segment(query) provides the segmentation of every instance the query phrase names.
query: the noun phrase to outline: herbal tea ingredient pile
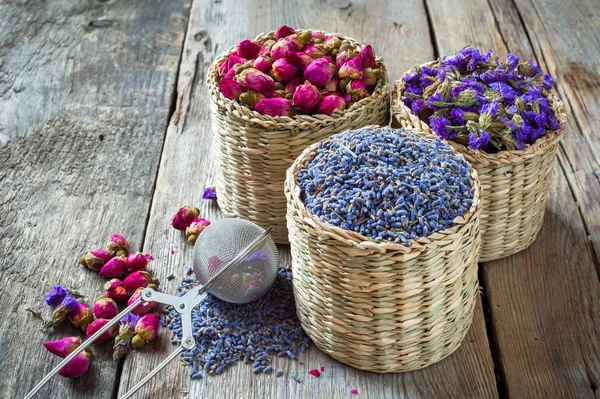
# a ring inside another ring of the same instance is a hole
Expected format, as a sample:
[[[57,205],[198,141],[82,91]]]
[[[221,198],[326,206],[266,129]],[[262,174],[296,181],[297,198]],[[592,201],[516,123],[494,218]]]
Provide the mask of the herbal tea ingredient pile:
[[[320,143],[315,156],[298,175],[298,181],[307,210],[324,221],[341,228],[353,231],[373,240],[395,242],[410,246],[409,240],[426,236],[451,225],[454,219],[468,211],[472,204],[473,190],[471,186],[469,164],[454,152],[448,144],[438,139],[428,140],[409,132],[387,128],[373,130],[369,127],[342,133]]]
[[[410,71],[402,78],[406,85],[403,101],[412,111],[423,119],[428,118],[431,128],[439,137],[455,141],[473,149],[492,153],[505,150],[522,149],[529,144],[533,144],[549,130],[559,130],[561,126],[550,107],[547,95],[553,84],[553,78],[543,73],[542,69],[531,61],[519,63],[519,58],[512,54],[508,54],[505,62],[500,62],[498,57],[494,57],[491,50],[484,54],[475,48],[468,47],[458,52],[456,56],[443,57],[431,66],[421,66]]]
[[[292,28],[284,25],[277,30],[276,39],[260,43],[249,40],[240,41],[236,53],[230,55],[219,67],[219,88],[225,97],[237,101],[263,115],[276,116],[291,116],[298,113],[330,115],[337,110],[344,110],[361,99],[370,95],[383,74],[377,67],[374,52],[370,45],[359,48],[335,35],[326,36],[322,31],[296,31]]]

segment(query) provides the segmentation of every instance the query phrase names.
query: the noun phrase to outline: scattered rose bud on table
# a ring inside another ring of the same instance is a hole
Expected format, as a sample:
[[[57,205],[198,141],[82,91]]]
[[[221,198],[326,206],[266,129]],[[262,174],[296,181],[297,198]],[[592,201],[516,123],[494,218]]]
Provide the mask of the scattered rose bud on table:
[[[99,296],[95,301],[93,305],[93,313],[97,319],[111,319],[118,314],[118,308],[116,302],[112,299],[108,297],[104,296]]]
[[[184,206],[179,209],[175,215],[172,220],[172,225],[174,229],[180,230],[184,230],[198,217],[200,212],[198,208],[194,208],[189,206]]]
[[[107,249],[113,252],[117,256],[127,256],[129,249],[129,243],[124,237],[119,234],[113,234],[110,239],[107,245]]]
[[[124,283],[120,280],[115,278],[110,280],[104,284],[104,294],[118,303],[126,302],[129,298],[129,295],[126,289]]]
[[[92,310],[89,306],[84,303],[78,302],[75,308],[69,314],[69,319],[74,326],[81,329],[84,333],[88,326],[94,319]]]
[[[66,357],[81,345],[81,338],[77,336],[72,337],[66,337],[62,339],[54,341],[45,342],[44,345],[45,348],[52,353],[62,358]]]

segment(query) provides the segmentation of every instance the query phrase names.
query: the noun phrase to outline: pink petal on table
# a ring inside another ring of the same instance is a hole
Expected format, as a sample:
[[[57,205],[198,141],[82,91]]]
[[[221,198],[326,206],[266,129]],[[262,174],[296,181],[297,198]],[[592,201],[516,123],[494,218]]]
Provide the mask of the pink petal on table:
[[[351,391],[350,389],[350,394],[354,395],[358,395],[358,390],[354,389],[352,389]]]
[[[316,369],[312,369],[308,371],[308,373],[315,377],[320,377],[320,371]]]

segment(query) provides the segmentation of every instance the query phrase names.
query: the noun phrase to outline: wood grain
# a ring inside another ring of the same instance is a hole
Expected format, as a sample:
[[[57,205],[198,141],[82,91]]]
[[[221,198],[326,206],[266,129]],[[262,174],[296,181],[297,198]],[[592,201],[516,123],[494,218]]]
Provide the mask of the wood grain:
[[[420,1],[392,2],[343,1],[333,2],[298,2],[274,1],[267,5],[256,0],[241,4],[232,0],[224,0],[219,2],[195,1],[192,8],[178,83],[177,107],[168,130],[146,235],[144,249],[154,254],[160,267],[157,271],[163,282],[164,291],[173,293],[176,280],[167,283],[164,278],[172,273],[179,277],[191,263],[192,249],[185,242],[183,235],[169,227],[170,218],[179,206],[186,204],[199,206],[203,217],[214,219],[223,217],[214,202],[200,200],[202,188],[214,182],[214,167],[211,149],[211,130],[207,95],[204,80],[209,65],[216,56],[243,39],[285,24],[300,27],[310,27],[340,32],[373,45],[377,53],[383,55],[392,76],[397,76],[406,69],[432,58],[433,54],[424,6]],[[188,370],[175,361],[144,387],[138,397],[181,397],[186,390],[189,397],[224,398],[283,398],[288,397],[321,398],[347,397],[350,389],[358,389],[360,397],[387,398],[492,398],[498,395],[481,307],[478,303],[474,324],[463,346],[453,355],[436,365],[411,373],[381,375],[355,370],[329,358],[313,346],[300,358],[302,364],[275,358],[274,368],[284,370],[286,377],[278,378],[266,375],[254,376],[249,367],[239,363],[218,377],[206,377],[200,381],[190,381]],[[135,353],[125,361],[119,393],[123,393],[163,359],[174,349],[169,340],[169,333],[165,330],[153,346],[153,353]],[[319,378],[310,377],[307,370],[325,365],[325,373]],[[283,262],[289,261],[289,248],[279,247]],[[290,377],[297,373],[304,382],[296,384]],[[284,386],[284,380],[290,380],[289,387]]]
[[[44,292],[56,283],[77,288],[91,301],[101,293],[104,279],[78,266],[78,257],[87,250],[103,246],[109,234],[119,231],[130,239],[133,250],[140,249],[167,121],[188,13],[185,1],[151,3],[147,1],[111,2],[57,0],[52,2],[10,1],[0,3],[0,135],[0,295],[3,305],[0,321],[0,397],[22,397],[57,364],[58,358],[45,350],[41,344],[45,341],[79,333],[68,321],[54,332],[44,334],[39,331],[40,321],[24,310],[29,307],[49,313],[43,301]],[[41,398],[109,398],[117,377],[117,364],[112,361],[110,343],[93,347],[94,359],[86,376],[73,380],[55,377],[37,395]]]
[[[599,281],[594,269],[593,253],[586,239],[586,229],[597,216],[590,212],[592,207],[584,207],[580,214],[575,201],[582,192],[572,170],[588,170],[596,165],[591,154],[592,140],[571,121],[563,140],[563,147],[554,174],[544,225],[537,239],[531,247],[517,255],[483,265],[483,287],[489,303],[493,338],[503,378],[502,386],[510,397],[546,398],[553,397],[591,398],[598,395],[600,369],[599,332]],[[538,15],[523,26],[521,18],[537,15],[533,10],[521,11],[509,1],[492,2],[480,1],[476,2],[455,1],[444,3],[442,10],[430,4],[440,54],[452,54],[469,42],[484,49],[492,48],[502,57],[509,51],[528,58],[539,56],[538,61],[558,78],[561,95],[565,99],[566,90],[562,87],[561,71],[545,61],[549,54],[540,47],[539,40],[555,45],[570,34],[563,31],[560,39],[551,32],[557,28],[550,23],[544,29]],[[545,2],[544,13],[554,15],[550,20],[561,19],[568,10],[558,5]],[[448,13],[451,8],[464,11],[457,17]],[[575,11],[586,2],[576,2],[569,5]],[[568,157],[568,152],[576,150],[578,158]],[[451,29],[457,24],[456,17],[464,29]],[[594,44],[594,32],[589,37],[590,45]],[[557,52],[555,58],[564,60],[564,56]],[[584,63],[586,59],[581,52],[578,58]],[[595,196],[592,181],[590,197]],[[590,178],[584,175],[585,182],[590,182]],[[572,33],[574,20],[569,25]]]

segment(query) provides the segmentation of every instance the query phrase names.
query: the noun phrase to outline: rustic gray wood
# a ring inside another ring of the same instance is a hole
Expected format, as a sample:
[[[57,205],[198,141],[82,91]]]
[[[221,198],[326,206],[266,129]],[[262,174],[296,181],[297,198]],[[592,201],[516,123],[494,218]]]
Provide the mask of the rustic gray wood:
[[[399,76],[402,71],[431,59],[433,54],[425,10],[421,2],[409,1],[398,4],[391,2],[376,4],[367,1],[322,3],[275,1],[268,5],[254,0],[243,5],[231,0],[221,2],[195,1],[192,8],[178,83],[177,107],[168,130],[147,230],[144,249],[154,254],[160,267],[157,272],[163,282],[164,292],[173,292],[177,279],[167,283],[164,278],[172,273],[180,276],[191,263],[192,248],[185,243],[183,234],[170,228],[170,218],[179,206],[186,204],[200,206],[202,216],[212,220],[223,217],[214,202],[200,200],[202,188],[214,182],[214,164],[211,149],[211,130],[207,93],[204,82],[208,67],[216,56],[245,38],[254,36],[264,30],[274,29],[283,23],[298,27],[310,27],[338,31],[373,45],[377,53],[383,55],[391,76]],[[143,388],[139,397],[181,397],[186,390],[190,397],[255,398],[282,398],[286,397],[325,398],[348,397],[350,389],[358,389],[361,397],[388,398],[492,398],[498,395],[481,307],[478,303],[474,324],[464,344],[455,354],[436,365],[412,373],[380,375],[356,370],[331,359],[314,347],[300,357],[302,364],[275,358],[274,369],[283,369],[287,377],[255,376],[247,365],[237,364],[219,377],[206,376],[202,381],[190,381],[188,369],[175,361]],[[119,392],[123,394],[173,350],[168,334],[165,330],[153,346],[154,353],[135,353],[128,357],[124,365]],[[325,371],[320,378],[311,377],[306,371],[325,365]],[[289,261],[289,248],[281,246],[282,261]],[[290,377],[295,373],[304,381],[297,385]],[[286,380],[291,380],[288,387],[283,386]]]
[[[23,397],[60,359],[43,349],[42,342],[79,333],[68,321],[54,332],[40,333],[40,322],[25,310],[30,307],[49,314],[43,301],[44,291],[56,283],[78,288],[91,301],[102,292],[103,279],[78,265],[78,257],[87,250],[103,246],[110,233],[120,232],[130,239],[133,250],[141,249],[149,206],[168,118],[188,12],[185,1],[139,1],[117,2],[55,0],[51,2],[33,2],[9,1],[0,3],[0,186],[0,296],[3,306],[0,321],[0,397]],[[117,365],[111,358],[110,343],[93,347],[94,358],[89,373],[77,380],[68,380],[57,376],[38,394],[39,398],[110,398],[117,378]]]
[[[456,1],[441,8],[430,7],[440,53],[449,55],[469,43],[484,49],[492,48],[503,57],[508,50],[522,57],[533,58],[558,79],[558,90],[572,112],[556,165],[544,225],[537,239],[529,249],[505,259],[483,265],[483,284],[490,308],[492,335],[497,358],[501,368],[502,387],[510,397],[556,397],[591,398],[599,395],[600,367],[599,281],[594,268],[594,254],[586,236],[596,245],[597,209],[599,195],[596,157],[593,152],[598,138],[595,131],[583,129],[579,120],[591,120],[589,110],[596,108],[593,92],[599,89],[597,76],[587,76],[592,91],[584,93],[580,88],[585,80],[578,79],[576,84],[569,83],[569,71],[559,64],[585,65],[597,57],[598,23],[589,19],[598,10],[582,1],[574,3],[546,2],[544,6],[524,1],[518,3],[518,9],[511,1],[489,2],[466,2]],[[576,21],[584,21],[584,35],[575,39],[572,32]],[[459,14],[448,12],[452,9],[464,10]],[[457,23],[465,29],[453,29]]]

